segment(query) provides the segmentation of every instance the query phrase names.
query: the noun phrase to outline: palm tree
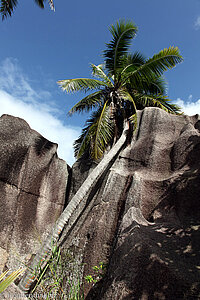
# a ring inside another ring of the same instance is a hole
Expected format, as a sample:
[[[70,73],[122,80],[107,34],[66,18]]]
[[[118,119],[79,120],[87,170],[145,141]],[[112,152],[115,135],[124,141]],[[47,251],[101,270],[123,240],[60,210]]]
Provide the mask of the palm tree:
[[[178,113],[179,109],[178,107],[170,103],[164,94],[165,86],[165,82],[161,76],[163,72],[173,67],[178,63],[182,61],[178,48],[172,47],[163,50],[151,58],[146,60],[141,54],[137,53],[133,55],[128,54],[128,48],[132,39],[136,35],[137,27],[131,22],[120,21],[115,26],[111,26],[110,30],[113,36],[113,40],[107,44],[107,50],[104,52],[105,62],[104,66],[98,66],[92,65],[93,74],[100,79],[87,79],[87,78],[63,80],[59,82],[63,89],[69,92],[84,90],[97,90],[85,97],[72,108],[70,113],[85,111],[95,108],[97,109],[89,120],[80,138],[76,141],[75,146],[77,157],[82,156],[86,151],[95,159],[101,157],[105,149],[111,144],[112,146],[97,166],[90,174],[69,203],[64,211],[58,219],[54,227],[33,260],[29,270],[25,274],[19,285],[21,290],[28,292],[32,283],[35,279],[33,272],[40,262],[44,261],[51,250],[51,246],[58,238],[64,227],[82,200],[86,198],[92,192],[98,181],[110,167],[114,159],[125,144],[127,140],[127,135],[131,127],[136,128],[136,118],[137,114],[136,109],[146,106],[157,106],[171,113]]]
[[[18,0],[1,0],[1,3],[0,12],[2,16],[2,20],[3,20],[9,16],[11,16],[14,10],[18,4]],[[36,3],[39,7],[44,8],[44,2],[47,0],[35,0]],[[49,4],[51,9],[55,11],[54,3],[53,0],[48,0]]]
[[[146,59],[143,55],[137,52],[133,54],[128,53],[130,42],[134,37],[137,31],[135,24],[131,22],[121,21],[117,22],[116,26],[111,25],[110,30],[113,37],[112,41],[107,44],[107,48],[103,53],[105,60],[104,64],[98,66],[91,64],[92,71],[92,75],[98,79],[81,78],[62,80],[58,82],[64,91],[70,92],[94,90],[95,91],[85,97],[72,107],[69,114],[92,110],[96,109],[86,123],[86,127],[82,130],[82,134],[74,143],[76,159],[86,154],[96,160],[100,158],[108,147],[113,145],[120,136],[123,129],[123,122],[128,121],[131,127],[135,129],[137,122],[137,109],[141,109],[147,106],[155,106],[165,110],[171,113],[178,113],[179,109],[176,105],[172,104],[166,95],[166,83],[162,76],[163,72],[174,67],[178,63],[182,61],[182,58],[177,47],[170,47],[161,51],[150,59]]]

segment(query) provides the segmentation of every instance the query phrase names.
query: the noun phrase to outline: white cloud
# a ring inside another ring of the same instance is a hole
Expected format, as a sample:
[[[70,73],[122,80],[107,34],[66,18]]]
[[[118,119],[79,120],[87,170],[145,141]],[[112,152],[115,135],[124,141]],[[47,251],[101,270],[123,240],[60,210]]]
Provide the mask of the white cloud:
[[[198,114],[200,115],[200,99],[196,100],[197,101],[192,101],[192,95],[190,95],[187,101],[183,101],[182,99],[178,98],[175,103],[179,106],[181,107],[181,109],[184,113],[185,114],[190,116]]]
[[[194,24],[194,26],[196,30],[200,29],[200,16],[198,16]]]
[[[4,114],[8,114],[25,119],[32,128],[37,131],[49,140],[58,144],[58,153],[59,157],[64,159],[69,165],[72,165],[74,161],[73,152],[73,141],[80,135],[80,127],[75,127],[65,126],[56,114],[57,112],[57,108],[45,102],[41,103],[41,99],[48,99],[51,94],[47,91],[35,91],[31,86],[16,63],[13,59],[6,59],[0,66],[0,115]]]

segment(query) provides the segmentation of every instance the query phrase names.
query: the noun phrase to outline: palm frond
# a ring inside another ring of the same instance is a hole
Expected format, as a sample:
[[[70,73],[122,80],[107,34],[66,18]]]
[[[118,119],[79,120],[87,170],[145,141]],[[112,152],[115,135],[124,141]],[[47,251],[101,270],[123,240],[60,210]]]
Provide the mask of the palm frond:
[[[160,77],[155,77],[148,85],[147,90],[146,88],[145,93],[161,95],[165,95],[167,92],[167,83],[166,79],[162,76],[158,76]]]
[[[137,30],[137,26],[132,22],[125,22],[124,20],[120,20],[120,21],[116,23],[116,26],[112,25],[109,29],[113,37],[113,38],[110,43],[106,44],[107,48],[108,49],[103,52],[105,59],[106,68],[111,76],[113,75],[115,76],[118,69],[122,67],[123,60],[123,56],[126,54],[132,40],[136,34]]]
[[[85,155],[89,156],[90,146],[90,133],[92,125],[94,121],[91,119],[89,119],[86,123],[86,127],[83,128],[82,131],[81,135],[75,140],[73,144],[74,150],[74,154],[77,159],[81,158],[84,154]]]
[[[131,76],[127,81],[127,77],[125,77],[126,81],[125,81],[124,85],[129,86],[129,89],[136,90],[140,92],[142,92],[152,94],[165,94],[167,85],[166,82],[165,78],[162,76],[158,76],[154,74],[151,75],[151,80],[146,81],[146,78],[134,78],[134,80],[131,80]],[[124,56],[124,65],[123,69],[121,73],[121,80],[123,83],[123,76],[126,76],[127,73],[130,72],[136,71],[138,68],[146,63],[146,58],[140,52],[136,52],[132,55],[133,54],[128,54]]]
[[[62,90],[66,91],[67,93],[72,92],[83,91],[87,92],[88,90],[92,90],[99,89],[108,85],[106,83],[99,80],[86,78],[77,78],[75,79],[59,80],[57,83],[61,86]]]
[[[108,105],[108,100],[104,105],[103,110],[102,108],[101,113],[96,123],[95,138],[93,148],[91,152],[91,156],[96,160],[102,157],[102,156],[105,151],[105,150],[109,143],[112,139],[113,128],[112,124],[110,117],[110,111]]]
[[[175,104],[169,103],[172,101],[165,96],[161,95],[148,95],[136,94],[135,97],[136,107],[138,102],[141,105],[143,105],[143,109],[145,107],[157,107],[162,109],[169,113],[176,114],[181,114],[181,110],[180,107]]]
[[[133,124],[133,133],[136,131],[137,127],[137,111],[136,113],[132,115],[129,117],[129,121]]]
[[[125,85],[127,89],[128,89],[130,93],[134,92],[135,90],[139,92],[140,93],[152,95],[152,94],[157,95],[161,95],[159,94],[165,95],[167,91],[167,83],[164,77],[162,76],[154,76],[152,75],[151,81],[149,80],[145,80],[145,78],[141,78],[139,81],[138,78],[134,78],[132,81],[130,77],[128,81]]]
[[[87,119],[86,126],[82,131],[81,136],[74,142],[75,156],[78,158],[82,157],[86,153],[88,153],[90,157],[94,159],[98,159],[101,157],[109,143],[112,139],[113,133],[113,124],[109,116],[109,108],[107,105],[108,102],[106,102],[103,107],[103,109],[101,108],[92,114],[91,118]]]
[[[136,51],[134,54],[131,54],[129,53],[123,56],[123,68],[121,72],[122,74],[131,70],[132,71],[133,71],[142,65],[146,62],[146,59],[142,53]]]
[[[101,106],[103,101],[104,96],[104,92],[102,91],[97,91],[87,96],[82,99],[76,104],[72,107],[68,114],[71,115],[76,112],[80,113],[81,112],[87,112],[94,108],[94,107]]]
[[[173,68],[174,67],[179,63],[183,61],[183,59],[179,52],[179,49],[176,47],[170,47],[161,51],[148,60],[146,61],[147,62],[135,70],[131,71],[127,69],[126,75],[124,75],[123,81],[126,82],[130,77],[132,81],[137,80],[139,81],[141,78],[145,78],[145,80],[149,81],[149,82],[157,76],[158,77],[162,75],[164,71],[166,71]]]
[[[103,70],[103,65],[101,64],[102,65],[97,65],[97,66],[93,64],[91,64],[92,71],[92,75],[101,79],[105,82],[106,82],[107,85],[111,87],[113,87],[113,84],[109,77],[107,76]]]
[[[9,16],[11,16],[18,3],[18,0],[1,0],[1,4],[0,11],[2,17],[2,21],[3,20]]]

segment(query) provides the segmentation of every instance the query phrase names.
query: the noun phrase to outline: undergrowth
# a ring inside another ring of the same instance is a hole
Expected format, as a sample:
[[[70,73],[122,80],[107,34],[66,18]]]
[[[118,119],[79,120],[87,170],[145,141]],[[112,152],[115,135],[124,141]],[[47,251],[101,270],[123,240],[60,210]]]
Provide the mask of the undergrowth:
[[[35,286],[32,289],[29,296],[32,299],[36,299],[40,300],[47,299],[55,299],[62,300],[60,299],[71,300],[84,300],[84,293],[83,284],[80,276],[83,265],[80,263],[78,263],[73,254],[70,250],[66,250],[61,252],[59,247],[55,243],[52,247],[50,258],[45,262],[45,266],[40,266],[42,265],[37,266],[33,274],[36,276]]]
[[[51,247],[51,252],[47,259],[42,264],[38,265],[32,273],[35,277],[35,281],[28,296],[29,299],[38,300],[48,299],[63,300],[84,300],[84,282],[91,284],[91,287],[95,285],[105,274],[106,266],[102,261],[96,266],[92,267],[92,271],[93,275],[88,275],[83,278],[83,264],[75,256],[73,250],[60,250],[60,249],[55,242]]]

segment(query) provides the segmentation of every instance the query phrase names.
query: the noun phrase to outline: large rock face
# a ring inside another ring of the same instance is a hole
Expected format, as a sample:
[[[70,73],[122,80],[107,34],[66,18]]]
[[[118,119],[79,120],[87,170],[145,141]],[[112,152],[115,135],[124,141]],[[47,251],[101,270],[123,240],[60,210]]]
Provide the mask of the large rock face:
[[[96,274],[92,267],[103,261],[107,266],[106,275],[96,285],[85,284],[86,300],[119,300],[188,299],[200,299],[200,180],[200,120],[198,115],[192,117],[171,115],[157,108],[147,108],[138,112],[138,129],[131,141],[120,153],[109,171],[102,177],[88,196],[84,198],[64,230],[60,242],[63,249],[71,246],[78,259],[83,262],[83,276]],[[68,177],[68,166],[56,157],[56,145],[43,138],[36,132],[31,130],[27,123],[22,120],[4,115],[0,120],[0,154],[1,158],[0,185],[1,190],[0,203],[0,249],[1,265],[11,265],[9,255],[14,246],[22,256],[34,253],[38,247],[35,237],[35,227],[43,238],[65,206],[65,193]],[[77,162],[73,166],[69,201],[95,165],[85,162],[81,164]]]
[[[63,210],[65,203],[65,199],[66,187],[68,179],[68,166],[64,161],[58,158],[56,153],[57,145],[47,140],[38,133],[30,128],[24,120],[7,115],[3,115],[0,119],[0,219],[0,272],[6,266],[15,271],[22,261],[28,261],[32,254],[36,253],[40,245],[40,239],[42,240],[54,224],[56,220]]]
[[[147,108],[138,113],[138,129],[131,142],[120,154],[103,180],[96,188],[96,192],[84,200],[85,210],[70,233],[65,239],[65,245],[73,245],[81,255],[85,264],[84,275],[93,274],[92,267],[102,262],[108,264],[106,275],[101,281],[92,288],[91,284],[85,285],[86,289],[87,299],[107,300],[132,299],[138,300],[155,299],[200,299],[200,168],[200,121],[198,115],[192,117],[171,115],[157,108]],[[77,181],[81,183],[84,177],[84,163],[83,171],[77,162],[73,168],[72,183]],[[78,187],[73,184],[72,195]]]

